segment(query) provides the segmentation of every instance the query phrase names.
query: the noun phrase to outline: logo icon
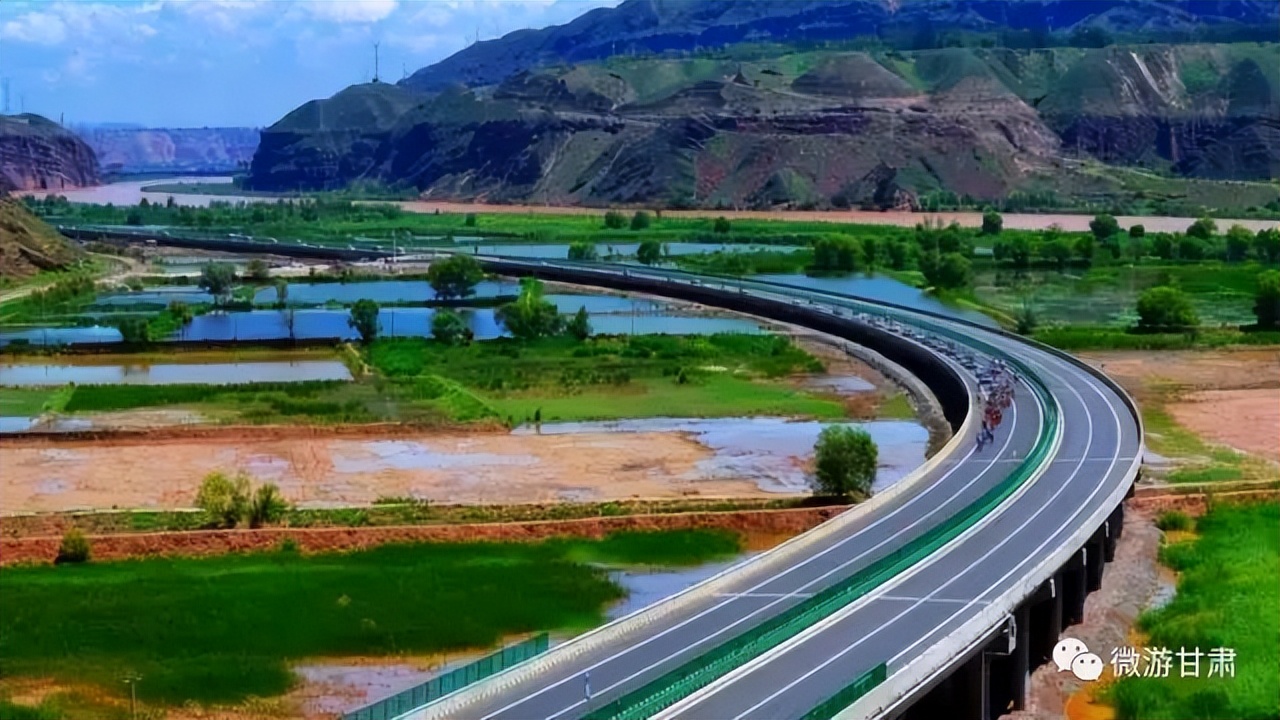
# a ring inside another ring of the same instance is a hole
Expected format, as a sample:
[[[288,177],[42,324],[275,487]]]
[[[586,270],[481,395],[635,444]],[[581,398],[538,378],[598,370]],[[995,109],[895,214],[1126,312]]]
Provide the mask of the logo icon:
[[[1059,672],[1070,671],[1080,680],[1088,682],[1096,680],[1101,676],[1104,666],[1102,659],[1097,655],[1091,652],[1083,642],[1074,638],[1064,638],[1053,648],[1052,659]]]

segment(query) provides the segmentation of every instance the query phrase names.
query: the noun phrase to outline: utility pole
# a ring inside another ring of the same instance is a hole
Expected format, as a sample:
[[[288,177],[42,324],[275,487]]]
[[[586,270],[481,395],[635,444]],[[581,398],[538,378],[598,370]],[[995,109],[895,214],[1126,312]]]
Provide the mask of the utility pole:
[[[373,83],[379,83],[379,50],[380,42],[375,42],[373,43],[375,54],[375,65],[373,77]]]

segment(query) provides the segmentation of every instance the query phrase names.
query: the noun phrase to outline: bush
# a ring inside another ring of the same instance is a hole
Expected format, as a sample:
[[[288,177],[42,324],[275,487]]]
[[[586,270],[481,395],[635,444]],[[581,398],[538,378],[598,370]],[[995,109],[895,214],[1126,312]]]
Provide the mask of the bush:
[[[1142,293],[1137,302],[1138,329],[1145,332],[1176,331],[1193,330],[1199,323],[1199,319],[1186,294],[1176,288],[1168,286],[1158,286],[1149,289]]]
[[[840,425],[833,425],[823,429],[815,446],[816,487],[824,495],[840,497],[851,497],[858,500],[868,497],[875,477],[878,460],[878,449],[868,433],[863,429]]]
[[[1158,517],[1156,523],[1157,527],[1163,531],[1188,531],[1192,529],[1194,525],[1192,518],[1183,512],[1175,510],[1162,512]]]
[[[464,298],[474,294],[475,286],[484,278],[484,273],[478,262],[471,256],[463,254],[454,254],[447,259],[432,262],[427,270],[428,281],[439,299]]]
[[[589,317],[585,306],[580,306],[579,310],[568,323],[566,327],[566,332],[581,342],[589,338],[592,332],[592,328],[589,321]]]
[[[248,476],[240,472],[233,478],[228,478],[223,472],[215,471],[206,476],[202,482],[196,498],[195,504],[206,514],[207,524],[217,527],[233,528],[248,514],[250,502],[250,482]]]
[[[89,541],[79,529],[71,528],[63,535],[54,564],[82,563],[87,562],[91,555],[91,547]]]
[[[254,493],[248,509],[247,519],[251,528],[257,528],[267,524],[273,524],[279,522],[289,510],[289,505],[280,495],[276,485],[268,483],[258,487]]]
[[[725,234],[729,233],[731,229],[731,225],[729,220],[723,216],[720,216],[715,219],[713,223],[713,232],[720,234]]]
[[[1187,230],[1185,235],[1202,240],[1208,240],[1217,233],[1217,224],[1211,219],[1206,217],[1194,221]]]
[[[355,302],[350,310],[350,315],[348,319],[348,325],[356,330],[360,335],[363,343],[367,344],[373,342],[378,336],[378,323],[379,305],[371,299],[363,298]]]
[[[631,230],[635,231],[648,229],[651,225],[651,217],[648,212],[641,210],[635,212],[630,222],[630,226]]]
[[[646,265],[653,265],[657,264],[661,261],[662,247],[660,242],[655,239],[646,239],[639,244],[636,256],[638,261]]]
[[[611,229],[624,229],[627,225],[627,219],[623,213],[616,211],[607,211],[604,217],[604,223],[606,228]]]
[[[598,255],[595,243],[586,241],[579,241],[571,244],[568,249],[567,256],[568,260],[583,261],[594,261],[598,259]]]
[[[477,223],[477,217],[475,213],[467,213],[464,218],[464,226],[469,227],[475,227]]]
[[[468,343],[473,337],[473,333],[463,318],[456,313],[448,310],[440,310],[432,318],[431,327],[432,337],[438,341],[451,345]]]
[[[1002,231],[1003,227],[1003,220],[1001,214],[993,210],[989,210],[983,214],[982,221],[981,234],[991,236],[999,235]]]

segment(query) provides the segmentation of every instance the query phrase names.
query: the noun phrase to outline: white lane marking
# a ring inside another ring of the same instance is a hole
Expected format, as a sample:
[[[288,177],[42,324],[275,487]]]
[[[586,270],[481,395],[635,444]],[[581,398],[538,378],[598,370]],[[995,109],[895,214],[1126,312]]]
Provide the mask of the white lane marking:
[[[716,632],[708,635],[675,653],[669,655],[637,671],[601,691],[607,692],[623,685],[693,647],[700,645],[749,619],[781,601],[775,601],[725,626]],[[921,523],[974,484],[994,466],[989,464],[977,475],[953,494],[943,503],[901,530],[908,530]],[[807,588],[859,560],[894,539],[896,534],[883,540],[876,545],[821,576],[801,586],[801,589]],[[1001,448],[1001,454],[1006,450],[1012,439],[1017,422],[1017,411],[1015,405],[1010,414],[1010,430]],[[584,702],[580,700],[552,715],[548,716],[546,720],[553,720],[571,711]],[[1037,437],[1043,426],[1043,410],[1042,408],[1037,431]],[[630,647],[638,647],[648,642],[647,640]],[[616,655],[622,655],[624,650]],[[661,636],[655,634],[654,638]],[[1039,401],[1037,396],[1037,406]]]
[[[924,598],[883,595],[871,599],[876,600],[899,601],[913,602],[918,603],[922,602],[943,603],[969,603],[974,601],[968,599],[938,598],[932,598],[928,597]],[[983,601],[980,604],[986,605],[988,602]]]
[[[714,597],[745,598],[808,598],[813,596],[813,593],[765,593],[746,592],[742,593],[716,593]]]
[[[949,469],[925,492],[913,496],[896,509],[821,552],[815,554],[777,574],[766,579],[746,591],[752,592],[829,553],[860,536],[866,531],[889,520],[903,510],[928,496],[951,475],[965,464],[977,451],[972,445],[961,461]],[[726,600],[636,644],[630,645],[584,669],[588,671],[596,669],[635,649],[654,641],[731,603],[733,599]],[[601,694],[610,691],[671,658],[715,637],[779,603],[778,599],[699,640],[629,676],[621,681],[601,690]],[[548,685],[484,716],[483,720],[488,720],[552,689],[576,679],[580,674],[575,674]],[[995,464],[989,463],[967,483],[945,500],[904,530],[911,528],[937,512],[984,476]],[[840,571],[891,540],[892,536],[870,549],[798,588],[804,589]],[[998,458],[1008,447],[1017,426],[1017,406],[1013,405],[1010,417],[1010,430],[999,452],[991,457]],[[579,700],[546,719],[553,720],[577,707],[583,702]]]
[[[922,599],[870,632],[862,636],[847,647],[736,716],[733,720],[740,720],[841,658],[869,639],[912,612],[926,600]],[[1053,495],[1015,530],[964,569],[930,593],[925,599],[931,598],[964,576],[1005,545],[1050,507],[1072,482],[1083,466],[1082,461],[1067,479],[1061,483]],[[1027,557],[977,597],[981,597],[1001,584],[1053,540],[1070,523],[1063,523]],[[1088,437],[1085,454],[1092,445],[1093,414],[1079,393],[1069,383],[1067,387],[1083,405],[1088,423]],[[1100,482],[1071,517],[1072,520],[1081,513],[1103,487]],[[887,661],[892,664],[935,633],[929,633]],[[1116,423],[1116,443],[1118,449],[1120,441],[1120,424],[1118,416],[1110,403],[1106,403]],[[936,627],[942,627],[974,605],[972,600]],[[1101,393],[1091,383],[1091,388],[1101,397]]]

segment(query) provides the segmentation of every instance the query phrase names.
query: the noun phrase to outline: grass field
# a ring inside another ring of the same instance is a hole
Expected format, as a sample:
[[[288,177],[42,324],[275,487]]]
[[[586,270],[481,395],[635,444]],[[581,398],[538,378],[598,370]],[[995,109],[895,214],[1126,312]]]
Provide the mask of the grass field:
[[[1142,616],[1139,627],[1149,636],[1147,646],[1192,649],[1233,648],[1236,652],[1235,677],[1206,678],[1208,660],[1202,660],[1200,677],[1181,677],[1177,660],[1170,678],[1122,678],[1109,692],[1121,720],[1180,720],[1187,718],[1234,720],[1268,720],[1280,716],[1280,582],[1280,504],[1218,505],[1196,523],[1198,539],[1163,547],[1161,560],[1180,573],[1177,594],[1170,605]]]
[[[46,388],[0,387],[0,416],[35,416],[41,413],[45,405],[52,397],[56,391]]]
[[[657,533],[617,533],[599,541],[557,539],[536,544],[488,543],[399,545],[346,554],[301,555],[289,551],[199,559],[153,559],[74,566],[23,567],[0,570],[0,591],[7,609],[0,617],[0,677],[46,676],[118,689],[122,672],[140,673],[139,699],[162,704],[239,702],[251,695],[270,697],[287,691],[294,681],[288,667],[289,660],[328,656],[376,656],[489,647],[511,634],[552,629],[582,629],[600,623],[604,607],[624,594],[596,564],[679,566],[728,557],[740,551],[738,536],[723,531],[682,531]]]

